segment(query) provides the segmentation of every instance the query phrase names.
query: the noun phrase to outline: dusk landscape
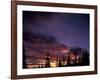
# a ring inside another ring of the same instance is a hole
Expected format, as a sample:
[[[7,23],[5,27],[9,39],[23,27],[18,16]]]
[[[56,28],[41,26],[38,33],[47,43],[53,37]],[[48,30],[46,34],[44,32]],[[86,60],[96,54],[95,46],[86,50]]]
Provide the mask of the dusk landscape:
[[[27,11],[23,11],[23,49],[23,67],[24,69],[31,68],[52,68],[57,67],[80,66],[85,66],[89,65],[89,54],[90,56],[89,49],[89,14],[70,13],[50,12],[43,12]]]

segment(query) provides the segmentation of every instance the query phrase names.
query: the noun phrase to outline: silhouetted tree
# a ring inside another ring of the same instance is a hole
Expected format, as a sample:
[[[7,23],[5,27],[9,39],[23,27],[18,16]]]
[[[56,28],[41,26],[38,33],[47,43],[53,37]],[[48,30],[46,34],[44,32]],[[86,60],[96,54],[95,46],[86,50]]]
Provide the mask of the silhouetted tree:
[[[82,53],[82,48],[78,47],[74,47],[74,49],[73,47],[71,51],[74,53],[75,59],[75,65],[77,62],[77,57],[80,53],[82,55],[81,51]]]
[[[67,56],[67,65],[70,65],[70,56],[68,51]]]
[[[82,64],[85,65],[89,65],[89,55],[88,51],[84,50],[82,58]]]
[[[79,57],[79,65],[81,62],[81,57]]]
[[[27,68],[26,63],[26,58],[25,51],[25,47],[23,43],[23,68]]]
[[[74,49],[75,61],[75,65],[77,62],[77,58],[76,60],[77,54],[77,49]]]
[[[45,57],[46,62],[45,67],[51,67],[50,64],[50,57],[49,52],[46,56],[46,59]]]
[[[66,56],[63,56],[63,62],[62,66],[65,66],[65,60],[66,62],[65,57]]]
[[[59,67],[62,67],[62,64],[60,59],[59,62]]]
[[[56,66],[59,67],[59,59],[57,59],[56,62]]]

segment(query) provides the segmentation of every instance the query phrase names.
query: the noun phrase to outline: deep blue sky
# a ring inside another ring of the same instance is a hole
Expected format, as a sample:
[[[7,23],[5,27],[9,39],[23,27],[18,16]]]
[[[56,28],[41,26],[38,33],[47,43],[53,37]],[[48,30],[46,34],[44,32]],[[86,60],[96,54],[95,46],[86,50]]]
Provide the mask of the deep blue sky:
[[[55,37],[57,41],[70,47],[77,47],[75,46],[87,49],[89,52],[89,14],[83,14],[67,13],[61,13],[45,12],[41,12],[27,11],[23,11],[23,27],[24,33],[39,34],[44,35],[44,34],[49,36],[53,36]]]

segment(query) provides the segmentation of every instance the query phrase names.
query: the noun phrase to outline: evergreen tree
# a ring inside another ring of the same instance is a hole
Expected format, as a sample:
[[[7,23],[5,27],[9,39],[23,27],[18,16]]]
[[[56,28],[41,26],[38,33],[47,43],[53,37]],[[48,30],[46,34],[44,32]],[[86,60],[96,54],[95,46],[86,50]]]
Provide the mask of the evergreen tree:
[[[62,67],[62,64],[60,59],[59,62],[59,67]]]
[[[63,62],[62,66],[65,66],[65,60],[66,62],[65,57],[66,56],[63,56]]]
[[[25,51],[25,47],[23,43],[23,68],[27,68],[26,63],[26,58]]]
[[[83,53],[82,60],[82,64],[85,65],[89,65],[89,55],[88,51],[85,50]]]
[[[67,54],[67,65],[70,65],[70,60],[69,51]]]
[[[50,57],[49,52],[46,56],[46,59],[45,57],[46,62],[45,67],[51,67],[50,64]]]

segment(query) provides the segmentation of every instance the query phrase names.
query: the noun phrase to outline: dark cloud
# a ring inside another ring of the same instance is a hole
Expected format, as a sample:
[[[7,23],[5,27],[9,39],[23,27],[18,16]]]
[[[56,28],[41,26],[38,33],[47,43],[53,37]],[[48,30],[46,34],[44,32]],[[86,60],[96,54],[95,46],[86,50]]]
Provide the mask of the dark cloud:
[[[67,13],[57,13],[45,12],[41,12],[27,11],[23,11],[23,32],[24,32],[23,34],[27,33],[45,35],[46,33],[46,35],[55,37],[57,41],[63,44],[70,46],[78,46],[83,48],[87,48],[85,49],[89,50],[89,14],[83,14]]]

